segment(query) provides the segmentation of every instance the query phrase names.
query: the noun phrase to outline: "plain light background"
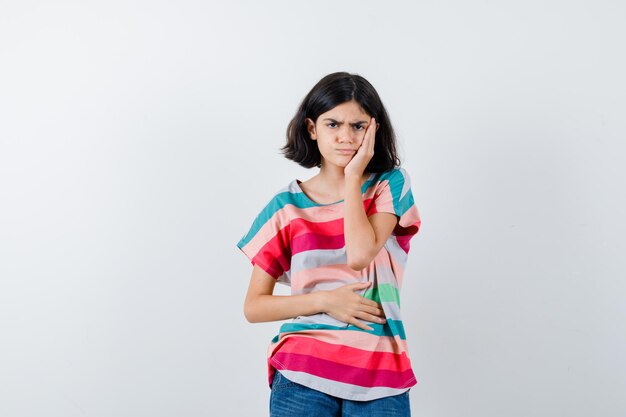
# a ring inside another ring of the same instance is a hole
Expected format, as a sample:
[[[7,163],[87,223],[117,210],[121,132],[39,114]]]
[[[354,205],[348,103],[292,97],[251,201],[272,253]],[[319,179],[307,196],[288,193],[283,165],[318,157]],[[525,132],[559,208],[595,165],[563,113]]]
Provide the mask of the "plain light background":
[[[363,74],[378,90],[397,130],[403,164],[413,179],[413,192],[424,223],[413,242],[402,297],[411,357],[419,382],[411,394],[413,415],[435,417],[626,416],[625,236],[626,64],[626,7],[621,1],[317,1],[212,2],[200,1],[0,2],[0,415],[6,417],[267,416],[266,347],[281,323],[248,324],[241,309],[252,266],[235,245],[272,194],[295,178],[304,180],[316,174],[280,157],[286,127],[302,98],[323,75],[340,70]]]

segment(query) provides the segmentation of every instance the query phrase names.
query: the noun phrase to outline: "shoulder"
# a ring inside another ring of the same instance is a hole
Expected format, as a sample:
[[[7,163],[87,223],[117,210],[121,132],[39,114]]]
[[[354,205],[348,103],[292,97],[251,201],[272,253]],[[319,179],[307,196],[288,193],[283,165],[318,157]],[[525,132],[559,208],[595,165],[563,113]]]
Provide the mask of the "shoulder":
[[[286,185],[277,190],[263,209],[260,216],[267,220],[276,216],[277,213],[280,213],[280,220],[284,223],[300,216],[301,210],[309,209],[315,205],[304,193],[297,179],[293,179]]]
[[[274,192],[269,200],[262,207],[254,219],[249,230],[239,243],[240,246],[246,245],[256,237],[254,236],[272,234],[288,225],[290,221],[291,195],[292,182],[287,185],[282,187]],[[251,201],[247,201],[251,206],[255,204]]]
[[[407,171],[402,167],[397,167],[393,169],[382,173],[380,174],[381,178],[398,180],[396,179],[408,179],[409,175]]]
[[[282,210],[286,206],[293,203],[293,198],[295,191],[296,187],[295,180],[288,184],[276,190],[272,193],[270,198],[262,209],[258,215],[266,219],[271,218],[278,211]]]
[[[377,182],[381,183],[384,185],[389,185],[390,188],[399,188],[400,190],[405,189],[410,187],[410,176],[406,170],[402,167],[398,167],[391,170],[380,173],[376,175]]]

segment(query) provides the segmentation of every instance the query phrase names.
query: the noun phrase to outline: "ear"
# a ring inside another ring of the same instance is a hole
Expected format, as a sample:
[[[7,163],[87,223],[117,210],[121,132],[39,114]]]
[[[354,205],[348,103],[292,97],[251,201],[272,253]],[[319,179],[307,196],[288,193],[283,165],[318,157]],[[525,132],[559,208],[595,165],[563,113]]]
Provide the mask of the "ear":
[[[315,124],[312,119],[308,118],[306,118],[305,121],[307,126],[307,130],[312,140],[316,140],[316,131]]]
[[[376,130],[377,132],[380,127],[380,123],[376,123]]]

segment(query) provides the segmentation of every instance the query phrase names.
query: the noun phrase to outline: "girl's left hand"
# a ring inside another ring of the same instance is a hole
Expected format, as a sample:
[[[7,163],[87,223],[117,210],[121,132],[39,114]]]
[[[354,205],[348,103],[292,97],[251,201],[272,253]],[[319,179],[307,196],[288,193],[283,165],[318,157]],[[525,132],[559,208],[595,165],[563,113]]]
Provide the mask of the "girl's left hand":
[[[360,147],[353,157],[344,169],[344,173],[346,176],[350,175],[354,175],[360,178],[363,174],[367,166],[374,154],[375,136],[377,128],[376,120],[372,117],[366,131]]]

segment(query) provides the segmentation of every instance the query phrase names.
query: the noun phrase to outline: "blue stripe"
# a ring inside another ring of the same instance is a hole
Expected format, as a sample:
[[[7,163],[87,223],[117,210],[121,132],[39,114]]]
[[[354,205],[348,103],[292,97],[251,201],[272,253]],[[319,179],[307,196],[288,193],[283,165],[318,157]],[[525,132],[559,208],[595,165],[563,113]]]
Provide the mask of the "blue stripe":
[[[406,336],[402,321],[400,320],[396,320],[388,319],[385,324],[367,324],[374,330],[370,331],[364,330],[358,327],[351,325],[347,327],[342,327],[323,324],[315,324],[287,323],[283,324],[279,331],[281,333],[272,339],[273,344],[279,340],[280,334],[296,332],[304,332],[312,330],[348,330],[364,332],[379,336],[391,336],[389,337],[399,336],[401,340],[406,340]]]
[[[310,206],[302,197],[301,193],[296,194],[285,191],[274,196],[271,201],[267,204],[255,219],[249,231],[236,245],[241,248],[249,243],[263,226],[276,212],[280,210],[288,204],[293,204],[299,207],[306,208]]]
[[[302,192],[293,193],[288,191],[284,191],[275,195],[272,199],[263,209],[255,219],[248,233],[237,243],[237,247],[241,248],[249,243],[263,226],[270,220],[275,213],[287,205],[291,204],[298,208],[303,209],[313,207],[324,206],[322,205],[318,205],[309,200]],[[361,191],[363,193],[374,184],[378,181],[375,175],[373,178],[366,181],[363,185]]]
[[[398,168],[385,174],[383,178],[388,179],[391,194],[392,194],[394,210],[397,215],[401,217],[406,212],[414,205],[414,199],[410,188],[408,189],[406,194],[402,197],[401,195],[406,181],[405,175],[401,169]]]

